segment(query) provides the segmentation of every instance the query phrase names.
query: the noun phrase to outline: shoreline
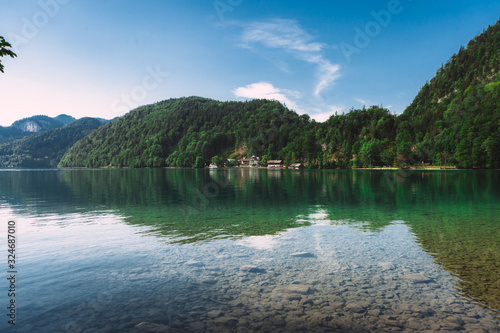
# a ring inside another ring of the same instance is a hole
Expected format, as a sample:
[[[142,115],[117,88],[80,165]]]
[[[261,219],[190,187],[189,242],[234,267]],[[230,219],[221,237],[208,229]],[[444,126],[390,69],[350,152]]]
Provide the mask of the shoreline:
[[[307,170],[366,170],[389,171],[462,171],[500,171],[500,169],[486,169],[482,168],[462,169],[450,166],[441,168],[439,167],[410,167],[406,168],[388,167],[358,168],[305,168],[301,169],[281,168],[253,167],[232,167],[212,169],[206,168],[178,167],[143,167],[139,168],[125,167],[111,167],[108,166],[104,167],[97,167],[93,168],[79,167],[68,167],[46,168],[0,168],[0,170],[5,171],[12,170],[10,171],[21,170],[93,170],[116,169],[116,170],[123,169],[204,169],[218,171],[216,170],[239,169],[256,169],[260,170],[264,169],[269,170],[292,170],[296,171]]]

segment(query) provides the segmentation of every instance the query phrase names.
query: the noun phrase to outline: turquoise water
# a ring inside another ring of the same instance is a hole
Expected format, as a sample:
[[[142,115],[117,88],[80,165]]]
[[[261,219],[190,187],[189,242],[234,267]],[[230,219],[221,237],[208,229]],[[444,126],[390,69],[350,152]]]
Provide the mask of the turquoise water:
[[[121,170],[0,170],[0,216],[5,254],[3,269],[7,275],[7,221],[16,222],[16,327],[7,324],[8,286],[5,278],[0,284],[4,313],[0,327],[22,332],[166,331],[171,332],[270,331],[398,331],[445,330],[488,331],[500,330],[500,172],[489,171],[258,170],[254,169],[207,170],[175,169]]]

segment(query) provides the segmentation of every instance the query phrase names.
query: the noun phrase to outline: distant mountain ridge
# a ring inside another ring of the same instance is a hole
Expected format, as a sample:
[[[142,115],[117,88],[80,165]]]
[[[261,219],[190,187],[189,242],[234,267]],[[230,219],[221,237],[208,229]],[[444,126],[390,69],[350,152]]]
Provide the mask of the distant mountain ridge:
[[[37,115],[39,116],[34,116],[15,121],[10,127],[15,128],[22,132],[26,132],[35,133],[40,132],[51,129],[61,127],[66,124],[62,122],[57,119],[42,115]]]
[[[53,118],[55,119],[64,125],[66,125],[77,120],[73,117],[65,114],[61,114]]]
[[[48,130],[5,142],[0,144],[0,168],[55,168],[63,155],[75,142],[91,133],[94,130],[107,122],[96,118],[83,118],[73,121],[61,127]],[[45,121],[47,118],[36,118],[39,120]],[[62,118],[67,121],[71,118],[67,117]],[[26,124],[26,122],[21,121],[21,124]]]
[[[10,127],[4,127],[0,126],[0,140],[2,140],[19,137],[35,133],[39,133],[44,131],[62,127],[76,120],[76,118],[64,114],[62,114],[54,118],[43,115],[38,115],[21,119],[14,122]]]

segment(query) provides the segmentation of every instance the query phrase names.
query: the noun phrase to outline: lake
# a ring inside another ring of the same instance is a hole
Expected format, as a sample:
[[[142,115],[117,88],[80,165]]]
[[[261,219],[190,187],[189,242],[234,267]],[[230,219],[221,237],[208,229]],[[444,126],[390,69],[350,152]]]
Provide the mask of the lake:
[[[500,331],[500,171],[265,170],[261,169],[197,170],[193,169],[105,169],[97,170],[0,170],[0,213],[4,276],[9,277],[7,232],[15,233],[15,297],[7,297],[11,281],[2,277],[0,285],[2,316],[0,331],[35,332],[277,332],[293,331],[326,332],[420,331],[424,330],[484,332]],[[15,300],[15,326],[8,324],[9,302]]]

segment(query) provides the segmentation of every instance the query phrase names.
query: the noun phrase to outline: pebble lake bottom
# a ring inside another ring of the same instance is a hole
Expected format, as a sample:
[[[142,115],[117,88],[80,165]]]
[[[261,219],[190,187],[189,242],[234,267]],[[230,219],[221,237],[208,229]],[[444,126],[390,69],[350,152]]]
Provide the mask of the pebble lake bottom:
[[[396,332],[450,332],[500,332],[498,254],[499,245],[498,174],[480,174],[469,183],[466,176],[454,173],[438,180],[437,174],[410,176],[393,192],[379,173],[359,171],[299,172],[278,171],[281,176],[261,171],[231,171],[224,184],[214,181],[214,174],[200,171],[152,170],[37,171],[0,172],[0,218],[5,221],[1,236],[6,239],[8,220],[16,221],[17,243],[16,326],[8,325],[6,315],[0,325],[1,332]],[[186,209],[186,203],[193,203],[198,189],[202,193],[207,184],[219,184],[219,190],[205,196],[208,202],[192,211]],[[5,295],[9,287],[3,278],[0,289]],[[418,190],[425,192],[426,199],[419,199]],[[273,220],[280,220],[279,225],[269,226]]]

